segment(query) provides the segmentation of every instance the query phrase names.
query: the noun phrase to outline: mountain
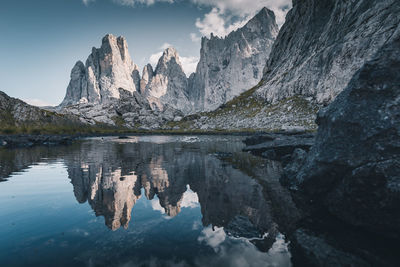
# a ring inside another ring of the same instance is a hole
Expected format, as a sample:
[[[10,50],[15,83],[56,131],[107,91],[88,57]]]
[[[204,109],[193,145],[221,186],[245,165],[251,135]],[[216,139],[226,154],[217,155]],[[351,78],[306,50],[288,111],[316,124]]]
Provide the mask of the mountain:
[[[279,33],[266,64],[261,82],[256,86],[226,103],[216,110],[201,115],[184,124],[180,123],[173,126],[177,128],[234,130],[255,129],[268,131],[285,130],[314,130],[318,128],[315,122],[317,110],[329,103],[344,89],[352,77],[393,35],[400,23],[400,6],[396,0],[375,1],[371,0],[350,1],[334,0],[307,0],[305,1],[293,1],[293,9],[288,12],[285,23]]]
[[[0,91],[0,121],[1,131],[8,128],[13,129],[28,127],[43,127],[72,126],[79,126],[83,124],[77,117],[73,116],[63,116],[54,112],[48,111],[28,104],[19,99],[13,98],[4,93],[5,92]]]
[[[61,106],[65,106],[80,103],[104,103],[111,99],[120,99],[119,87],[131,93],[138,90],[140,79],[138,68],[133,62],[129,54],[127,43],[125,37],[118,37],[108,34],[102,40],[102,44],[100,48],[92,48],[92,52],[86,61],[85,65],[80,61],[77,62],[71,72],[71,79],[67,89],[67,92]]]
[[[177,51],[171,47],[166,49],[160,59],[154,72],[153,71],[150,65],[145,66],[143,72],[143,77],[141,83],[142,86],[141,91],[143,95],[147,98],[153,109],[163,110],[165,105],[168,105],[185,113],[191,112],[191,107],[186,94],[186,90],[188,83],[187,77],[183,70]]]
[[[196,73],[189,78],[188,98],[193,103],[195,111],[213,110],[257,84],[261,80],[266,60],[270,53],[271,49],[279,30],[275,20],[274,12],[264,7],[258,14],[249,21],[246,25],[230,34],[224,38],[220,38],[212,35],[210,39],[203,37],[201,45],[200,58],[197,68]]]
[[[183,92],[186,86],[187,80],[179,61],[179,57],[175,50],[171,48],[167,50],[161,58],[155,72],[153,72],[151,65],[147,65],[143,72],[143,77],[140,77],[137,65],[134,64],[129,54],[127,42],[124,37],[116,37],[108,33],[102,40],[101,48],[93,48],[85,64],[79,61],[75,65],[71,72],[71,78],[66,95],[62,103],[52,110],[64,115],[71,114],[81,117],[86,122],[91,124],[104,123],[109,125],[133,128],[153,129],[158,128],[167,121],[184,115],[174,107],[187,107],[187,99],[185,104],[180,104],[180,100],[176,92]]]
[[[398,0],[387,0],[383,1],[373,0],[346,1],[340,0],[307,0],[303,1],[293,0],[293,7],[287,15],[286,20],[280,31],[264,70],[263,84],[257,91],[257,95],[261,96],[271,103],[296,95],[313,98],[317,103],[329,103],[345,88],[352,77],[387,41],[393,34],[400,21],[400,6]]]
[[[178,52],[172,47],[166,49],[161,56],[155,69],[149,64],[145,66],[141,75],[129,55],[128,46],[124,37],[116,37],[110,34],[103,37],[101,48],[93,48],[85,64],[78,60],[71,72],[71,77],[64,100],[55,110],[63,114],[72,114],[80,116],[90,123],[98,122],[129,127],[157,128],[171,120],[179,120],[182,115],[215,108],[225,103],[245,90],[258,83],[261,78],[264,65],[278,31],[273,12],[264,8],[243,27],[233,32],[223,39],[213,36],[209,39],[202,38],[201,58],[197,71],[188,78],[183,71]]]

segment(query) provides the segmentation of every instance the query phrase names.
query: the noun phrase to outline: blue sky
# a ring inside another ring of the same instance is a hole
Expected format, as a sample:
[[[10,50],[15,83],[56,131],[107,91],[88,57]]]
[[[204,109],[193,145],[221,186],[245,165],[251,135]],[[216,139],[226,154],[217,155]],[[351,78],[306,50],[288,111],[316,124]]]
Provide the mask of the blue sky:
[[[266,6],[274,10],[279,24],[284,23],[284,17],[291,4],[291,0],[2,0],[0,11],[0,32],[1,36],[0,47],[0,89],[11,96],[20,98],[32,104],[40,105],[59,104],[63,99],[69,80],[70,72],[76,61],[80,60],[85,61],[93,46],[99,47],[103,36],[108,33],[125,36],[128,42],[130,53],[134,61],[141,68],[150,61],[154,65],[163,48],[171,44],[178,50],[186,73],[193,71],[199,56],[200,36],[207,36],[212,32],[222,37],[242,25],[262,7]]]

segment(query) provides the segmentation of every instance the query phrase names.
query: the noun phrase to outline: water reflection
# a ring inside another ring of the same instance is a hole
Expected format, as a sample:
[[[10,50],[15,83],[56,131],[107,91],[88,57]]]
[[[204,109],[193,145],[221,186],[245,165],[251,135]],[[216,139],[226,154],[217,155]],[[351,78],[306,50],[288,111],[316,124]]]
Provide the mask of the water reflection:
[[[89,230],[78,230],[87,233],[88,243],[96,242],[98,247],[94,250],[82,240],[74,244],[82,255],[64,263],[73,264],[75,260],[96,265],[116,265],[117,262],[130,265],[133,256],[128,251],[137,251],[132,266],[138,266],[139,258],[143,266],[154,263],[165,266],[165,261],[170,255],[169,249],[173,249],[174,256],[179,255],[172,265],[183,262],[182,266],[192,265],[203,266],[207,263],[211,266],[240,266],[244,262],[253,262],[248,266],[262,266],[266,261],[273,265],[290,266],[290,255],[287,250],[287,244],[280,232],[287,227],[286,222],[294,223],[298,216],[287,192],[280,186],[278,179],[281,168],[279,163],[255,157],[241,151],[243,146],[239,137],[136,137],[128,139],[108,138],[97,138],[83,141],[67,147],[39,148],[14,150],[5,157],[4,151],[0,151],[1,177],[6,177],[15,172],[39,162],[63,162],[77,202],[88,204],[97,217],[104,218],[105,226],[114,231],[112,235],[101,233],[108,238],[100,238]],[[149,204],[148,208],[161,213],[165,219],[177,218],[173,222],[176,226],[168,226],[175,231],[167,234],[161,232],[165,228],[156,229],[153,223],[159,219],[143,217],[143,199]],[[201,215],[198,220],[193,220],[194,213],[183,213],[188,209],[196,210]],[[19,246],[18,249],[25,253],[30,247]],[[80,224],[77,229],[86,229],[86,225]],[[212,250],[214,256],[210,258],[210,252],[204,246]],[[146,253],[152,255],[155,259],[146,258]],[[151,250],[154,245],[154,239],[159,246]],[[135,225],[135,218],[140,218],[140,222]],[[191,241],[192,234],[196,244]],[[141,235],[147,232],[147,237]],[[123,228],[128,230],[116,231]]]
[[[88,202],[97,216],[104,216],[106,225],[113,230],[123,227],[128,228],[131,217],[133,207],[138,199],[142,197],[142,190],[147,200],[153,200],[156,195],[159,203],[152,204],[154,208],[161,207],[163,212],[170,217],[178,216],[182,207],[199,204],[201,208],[203,226],[223,227],[236,236],[258,237],[267,232],[277,234],[276,225],[272,211],[271,202],[264,197],[263,187],[254,179],[225,161],[212,152],[215,144],[178,142],[160,142],[156,143],[146,142],[99,142],[94,141],[84,143],[76,151],[66,156],[65,161],[77,201],[81,203]],[[241,153],[239,145],[235,153]]]

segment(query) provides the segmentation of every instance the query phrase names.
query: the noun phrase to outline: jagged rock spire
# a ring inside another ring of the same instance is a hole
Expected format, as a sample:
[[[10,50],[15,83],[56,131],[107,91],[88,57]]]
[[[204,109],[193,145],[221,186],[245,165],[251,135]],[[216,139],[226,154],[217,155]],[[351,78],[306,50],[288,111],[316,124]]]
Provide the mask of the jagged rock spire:
[[[143,76],[148,75],[146,89],[141,88],[142,92],[144,93],[154,109],[164,109],[166,105],[173,107],[186,113],[191,111],[191,105],[188,100],[186,93],[186,89],[188,84],[188,80],[184,72],[177,52],[175,48],[169,47],[163,53],[159,60],[154,73],[154,76],[149,75],[152,71],[151,67],[145,68],[147,73],[143,72]],[[144,85],[146,84],[144,79],[142,79]]]
[[[212,34],[210,38],[203,37],[201,45],[200,60],[195,75],[191,77],[187,92],[190,102],[194,103],[195,111],[213,110],[252,87],[258,84],[262,77],[263,69],[279,30],[275,20],[274,12],[264,7],[257,15],[250,20],[246,25],[230,34],[224,38],[217,37]]]
[[[68,105],[80,102],[102,103],[112,99],[120,99],[119,88],[122,88],[127,91],[132,92],[138,90],[140,79],[138,68],[133,62],[129,54],[127,42],[124,37],[116,37],[108,33],[102,40],[102,44],[100,48],[93,48],[84,66],[82,62],[77,62],[71,73],[71,80],[67,90],[66,96],[61,105]]]

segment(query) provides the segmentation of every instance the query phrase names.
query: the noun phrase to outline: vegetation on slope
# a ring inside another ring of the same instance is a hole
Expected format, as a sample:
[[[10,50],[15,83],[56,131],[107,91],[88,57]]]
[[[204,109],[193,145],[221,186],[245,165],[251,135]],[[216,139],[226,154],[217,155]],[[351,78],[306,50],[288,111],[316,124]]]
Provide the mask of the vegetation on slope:
[[[201,113],[185,117],[181,122],[170,122],[166,125],[173,129],[189,130],[198,129],[206,130],[210,128],[217,131],[281,131],[284,127],[301,128],[312,131],[316,129],[315,117],[320,107],[317,105],[301,96],[295,96],[281,100],[276,103],[269,103],[255,95],[256,90],[262,85],[261,81],[258,85],[234,98],[214,111]]]

